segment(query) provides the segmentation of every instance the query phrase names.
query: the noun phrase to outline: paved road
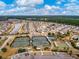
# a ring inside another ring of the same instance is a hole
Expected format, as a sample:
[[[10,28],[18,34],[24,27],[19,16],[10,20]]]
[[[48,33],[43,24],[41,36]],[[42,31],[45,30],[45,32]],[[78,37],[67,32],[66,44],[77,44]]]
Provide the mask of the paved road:
[[[72,47],[69,42],[65,42],[69,48],[73,48]]]
[[[1,49],[5,47],[10,40],[13,40],[11,39],[15,37],[11,36],[9,36],[8,38],[0,48],[0,52],[1,50]]]

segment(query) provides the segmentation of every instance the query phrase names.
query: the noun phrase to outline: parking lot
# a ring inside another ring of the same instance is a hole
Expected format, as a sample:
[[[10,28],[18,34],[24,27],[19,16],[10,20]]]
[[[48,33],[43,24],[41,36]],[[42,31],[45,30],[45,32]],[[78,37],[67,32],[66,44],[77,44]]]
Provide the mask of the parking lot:
[[[49,55],[51,54],[47,55],[32,55],[28,53],[23,53],[12,56],[11,59],[27,59],[25,58],[30,59],[76,59],[72,57],[65,53],[59,52],[55,52],[54,54],[56,55]],[[50,52],[49,51],[49,53],[50,53]]]

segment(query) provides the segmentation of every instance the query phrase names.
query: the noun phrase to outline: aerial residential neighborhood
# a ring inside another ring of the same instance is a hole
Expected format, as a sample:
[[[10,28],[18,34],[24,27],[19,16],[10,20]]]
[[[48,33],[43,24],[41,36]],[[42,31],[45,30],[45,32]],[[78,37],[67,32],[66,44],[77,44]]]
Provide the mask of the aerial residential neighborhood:
[[[54,59],[52,58],[57,59],[78,59],[79,57],[79,29],[78,31],[79,27],[77,26],[64,24],[52,22],[37,21],[27,20],[18,20],[20,19],[14,20],[15,19],[11,20],[5,21],[0,21],[1,22],[0,25],[0,58],[7,59],[34,59],[32,58],[37,59]]]
[[[0,59],[79,59],[79,0],[0,0]]]

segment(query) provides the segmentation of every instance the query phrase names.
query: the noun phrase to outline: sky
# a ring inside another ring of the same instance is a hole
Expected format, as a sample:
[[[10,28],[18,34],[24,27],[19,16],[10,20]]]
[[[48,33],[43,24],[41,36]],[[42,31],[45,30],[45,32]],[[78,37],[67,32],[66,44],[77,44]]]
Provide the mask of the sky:
[[[0,0],[0,15],[77,15],[78,17],[79,13],[79,0]]]

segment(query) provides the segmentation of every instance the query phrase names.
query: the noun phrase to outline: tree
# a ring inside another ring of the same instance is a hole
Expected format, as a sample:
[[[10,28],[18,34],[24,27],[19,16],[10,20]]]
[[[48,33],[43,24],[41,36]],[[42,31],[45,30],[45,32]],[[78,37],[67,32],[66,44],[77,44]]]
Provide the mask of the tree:
[[[50,48],[49,47],[45,47],[44,50],[49,50]]]
[[[57,34],[58,39],[60,36],[61,38],[61,33],[59,31]]]
[[[3,59],[1,55],[0,58],[1,59]]]
[[[2,52],[6,52],[7,50],[7,48],[2,48]]]
[[[33,49],[36,50],[37,50],[37,46],[33,46]]]
[[[48,36],[51,36],[51,33],[49,31]]]
[[[78,40],[78,38],[73,38],[74,40]]]
[[[9,44],[10,43],[7,43],[7,47]]]
[[[70,50],[69,54],[72,55],[72,50]]]
[[[56,34],[52,33],[52,37],[53,36]]]
[[[70,31],[67,31],[66,36],[69,36],[71,34]]]
[[[26,52],[26,49],[18,49],[18,53]]]

